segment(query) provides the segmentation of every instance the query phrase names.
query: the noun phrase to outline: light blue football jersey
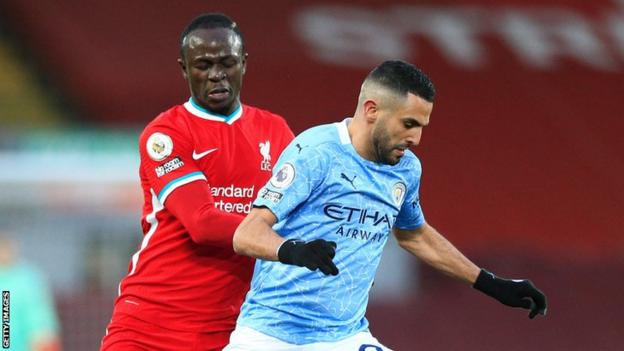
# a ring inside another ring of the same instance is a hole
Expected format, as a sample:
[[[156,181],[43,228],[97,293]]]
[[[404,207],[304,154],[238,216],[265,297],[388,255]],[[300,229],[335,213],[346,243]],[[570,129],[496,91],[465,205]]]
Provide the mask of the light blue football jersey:
[[[260,191],[253,205],[268,207],[279,219],[273,229],[285,238],[294,238],[309,241],[321,238],[338,243],[334,261],[340,272],[337,276],[327,276],[318,271],[311,271],[306,268],[257,259],[250,290],[242,307],[238,323],[293,344],[302,344],[340,340],[367,329],[368,325],[365,315],[369,294],[384,246],[393,228],[414,229],[425,223],[418,196],[421,171],[420,161],[408,149],[398,164],[392,166],[364,160],[353,147],[347,129],[350,118],[341,122],[314,127],[297,136],[279,158],[272,178]]]

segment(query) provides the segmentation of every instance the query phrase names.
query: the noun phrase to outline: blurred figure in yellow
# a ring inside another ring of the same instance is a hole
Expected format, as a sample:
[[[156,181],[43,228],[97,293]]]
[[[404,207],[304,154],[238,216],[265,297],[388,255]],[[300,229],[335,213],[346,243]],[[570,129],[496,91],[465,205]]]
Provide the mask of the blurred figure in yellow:
[[[15,351],[60,351],[59,325],[54,306],[52,294],[42,273],[32,265],[18,259],[17,245],[9,237],[6,232],[0,231],[0,289],[2,293],[3,307],[8,302],[9,310],[3,309],[4,325],[8,324],[9,330],[8,338],[6,338],[6,331],[0,347],[6,347],[8,342],[8,350]]]

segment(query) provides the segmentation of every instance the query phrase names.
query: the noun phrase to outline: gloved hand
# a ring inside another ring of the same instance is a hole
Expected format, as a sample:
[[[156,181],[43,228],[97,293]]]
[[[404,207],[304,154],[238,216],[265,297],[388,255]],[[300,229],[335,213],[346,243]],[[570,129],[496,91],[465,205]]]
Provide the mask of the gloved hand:
[[[286,264],[290,264],[308,268],[314,272],[317,268],[326,275],[337,275],[339,271],[332,260],[335,257],[336,243],[332,241],[328,241],[321,239],[313,240],[315,241],[305,242],[301,240],[290,239],[281,244],[278,250],[278,257],[279,261]]]
[[[537,314],[546,315],[547,307],[546,298],[544,294],[533,285],[531,281],[525,279],[521,280],[512,280],[500,278],[482,268],[473,287],[478,290],[496,299],[507,306],[524,308],[530,310],[529,318],[533,319]]]

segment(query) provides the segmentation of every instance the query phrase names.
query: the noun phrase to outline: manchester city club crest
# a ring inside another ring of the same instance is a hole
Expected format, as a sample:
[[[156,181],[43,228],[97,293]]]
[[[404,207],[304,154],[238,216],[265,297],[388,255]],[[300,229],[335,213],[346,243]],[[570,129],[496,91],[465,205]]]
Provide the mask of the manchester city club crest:
[[[171,138],[167,135],[162,133],[156,132],[151,135],[148,139],[146,144],[146,148],[147,152],[151,159],[155,161],[159,161],[163,160],[171,154],[173,149],[173,143]]]
[[[392,191],[392,196],[394,201],[396,205],[400,207],[402,205],[406,192],[406,186],[403,182],[398,182],[393,186]]]

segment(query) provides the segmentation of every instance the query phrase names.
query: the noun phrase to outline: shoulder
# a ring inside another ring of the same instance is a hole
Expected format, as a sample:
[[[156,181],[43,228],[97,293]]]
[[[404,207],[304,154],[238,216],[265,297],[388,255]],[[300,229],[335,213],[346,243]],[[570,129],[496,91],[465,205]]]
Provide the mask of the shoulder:
[[[170,109],[163,112],[146,125],[139,137],[138,142],[139,151],[141,155],[141,159],[149,155],[152,160],[159,161],[169,156],[175,149],[180,150],[180,148],[185,149],[189,147],[193,144],[193,136],[188,124],[186,111],[182,105],[177,105]]]
[[[289,145],[280,157],[281,161],[290,163],[305,164],[307,170],[316,170],[327,167],[335,157],[336,149],[340,146],[338,137],[335,126],[330,125],[320,125],[306,130],[297,136]]]
[[[420,170],[421,166],[421,161],[411,150],[407,149],[403,158],[404,158],[406,165],[413,167],[415,166],[419,168]]]
[[[286,121],[284,117],[268,110],[263,109],[253,106],[242,104],[245,111],[245,114],[250,116],[250,117],[259,119],[267,121],[277,122],[286,125]]]
[[[340,140],[337,127],[335,123],[326,124],[315,126],[304,131],[295,138],[295,142],[305,143],[305,145],[313,146],[317,149],[338,147],[340,144]]]
[[[177,137],[181,134],[186,134],[188,127],[185,120],[185,108],[181,105],[177,105],[161,113],[146,125],[140,136],[140,141],[148,138],[155,133],[163,133],[168,135],[174,133]]]
[[[411,174],[419,178],[422,173],[422,165],[420,159],[410,150],[406,150],[405,154],[401,159],[401,161],[398,166],[404,171]]]

